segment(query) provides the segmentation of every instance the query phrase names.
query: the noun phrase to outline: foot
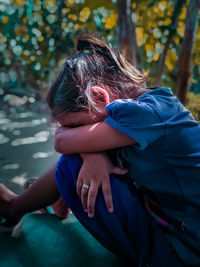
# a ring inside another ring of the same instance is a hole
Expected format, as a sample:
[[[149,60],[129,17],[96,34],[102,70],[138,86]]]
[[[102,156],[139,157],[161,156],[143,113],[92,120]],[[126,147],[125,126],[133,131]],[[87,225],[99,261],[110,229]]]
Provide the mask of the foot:
[[[51,205],[51,207],[54,211],[57,217],[61,218],[59,219],[63,219],[67,218],[70,212],[70,210],[68,206],[62,197],[60,197],[55,203]]]
[[[10,213],[11,204],[13,200],[17,195],[10,190],[5,186],[2,184],[0,184],[0,216],[6,219],[5,223],[4,221],[4,226],[8,227],[12,226],[16,224],[20,221],[21,217],[17,216],[12,216]]]
[[[68,216],[70,212],[70,210],[68,206],[62,197],[60,197],[56,202],[51,205],[51,207],[55,213],[58,218],[62,219],[66,219]],[[35,179],[28,179],[24,185],[24,190],[26,190],[37,180]],[[42,208],[44,209],[40,209],[40,212],[44,214],[49,213],[47,209],[48,208]]]

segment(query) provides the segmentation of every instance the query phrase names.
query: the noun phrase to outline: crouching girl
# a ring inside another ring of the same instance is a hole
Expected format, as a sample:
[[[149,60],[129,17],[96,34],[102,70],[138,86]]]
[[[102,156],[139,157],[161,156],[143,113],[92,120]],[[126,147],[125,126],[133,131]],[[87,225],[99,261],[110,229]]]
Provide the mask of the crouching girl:
[[[95,35],[83,34],[79,39],[75,56],[66,60],[63,67],[49,90],[47,100],[54,117],[61,125],[55,135],[55,149],[63,155],[57,165],[55,175],[53,169],[37,180],[26,192],[19,196],[10,196],[6,188],[2,186],[1,190],[7,197],[7,201],[2,197],[0,212],[7,220],[17,220],[26,213],[53,203],[61,196],[78,219],[98,241],[114,253],[130,261],[137,266],[170,266],[200,265],[200,217],[199,213],[200,197],[199,191],[200,179],[200,127],[188,110],[183,107],[168,87],[151,89],[145,87],[146,79],[142,73],[126,62],[122,55],[108,46],[102,39]]]

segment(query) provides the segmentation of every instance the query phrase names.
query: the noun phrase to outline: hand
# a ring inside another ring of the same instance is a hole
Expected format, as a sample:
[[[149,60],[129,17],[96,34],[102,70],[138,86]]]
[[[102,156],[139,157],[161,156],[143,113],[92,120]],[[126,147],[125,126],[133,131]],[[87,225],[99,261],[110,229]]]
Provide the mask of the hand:
[[[99,153],[85,153],[81,155],[83,159],[83,163],[81,169],[80,169],[76,186],[78,195],[81,199],[84,210],[87,212],[90,218],[94,216],[94,210],[96,199],[98,191],[101,186],[106,205],[109,212],[113,212],[114,208],[113,207],[112,195],[111,191],[109,175],[112,173],[122,175],[126,174],[129,171],[126,169],[124,169],[114,166],[107,155],[103,152]],[[83,184],[89,185],[89,189],[83,188]]]

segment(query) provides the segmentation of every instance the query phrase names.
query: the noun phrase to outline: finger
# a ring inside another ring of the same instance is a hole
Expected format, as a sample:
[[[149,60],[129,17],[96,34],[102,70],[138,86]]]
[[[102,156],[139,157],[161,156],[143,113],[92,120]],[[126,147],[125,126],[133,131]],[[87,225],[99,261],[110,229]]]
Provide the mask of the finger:
[[[115,167],[117,166],[113,167],[113,169],[111,173],[121,175],[127,174],[128,173],[128,169],[126,168]]]
[[[112,195],[110,184],[111,183],[104,183],[106,184],[102,184],[102,189],[106,205],[109,212],[113,212],[114,210],[113,204]]]
[[[83,183],[82,179],[78,177],[76,184],[76,189],[77,193],[81,199],[81,192]]]
[[[84,211],[87,212],[87,203],[88,193],[88,189],[82,187],[81,192],[81,200],[83,207]]]
[[[87,209],[88,215],[91,219],[94,215],[94,212],[95,208],[96,198],[98,193],[98,189],[99,187],[96,183],[92,183],[90,186],[88,194],[87,203]]]

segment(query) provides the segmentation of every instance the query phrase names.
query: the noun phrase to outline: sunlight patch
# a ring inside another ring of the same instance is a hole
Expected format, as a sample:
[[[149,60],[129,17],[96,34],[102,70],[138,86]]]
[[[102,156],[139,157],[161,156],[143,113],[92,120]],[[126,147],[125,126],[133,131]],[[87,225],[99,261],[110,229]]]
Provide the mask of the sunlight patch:
[[[7,122],[7,125],[2,126],[1,129],[6,130],[12,130],[18,128],[34,127],[34,126],[42,124],[47,122],[47,119],[43,118],[41,119],[35,120],[28,122],[10,122],[10,120],[8,119],[0,119],[0,124],[6,124]]]
[[[12,117],[17,118],[23,118],[21,119],[25,118],[32,117],[36,114],[32,112],[24,112],[22,113],[17,113],[12,115]]]
[[[6,137],[2,134],[0,134],[0,144],[3,144],[8,142],[9,140],[10,139]]]
[[[42,142],[46,142],[47,141],[49,136],[49,132],[47,131],[43,131],[39,132],[32,137],[22,138],[17,139],[13,141],[12,141],[11,145],[14,146],[30,144]]]
[[[16,177],[12,178],[12,182],[21,186],[23,186],[27,179],[27,174],[25,173],[22,174],[18,176],[14,176]]]
[[[6,124],[10,122],[10,121],[11,120],[7,119],[2,118],[1,120],[0,118],[0,124]]]
[[[31,156],[35,159],[40,158],[46,158],[52,155],[54,153],[52,152],[46,152],[48,153],[42,152],[39,152],[35,153]]]
[[[21,166],[20,165],[16,163],[12,163],[14,164],[7,164],[3,166],[3,169],[6,170],[13,169],[11,170],[17,169]]]

